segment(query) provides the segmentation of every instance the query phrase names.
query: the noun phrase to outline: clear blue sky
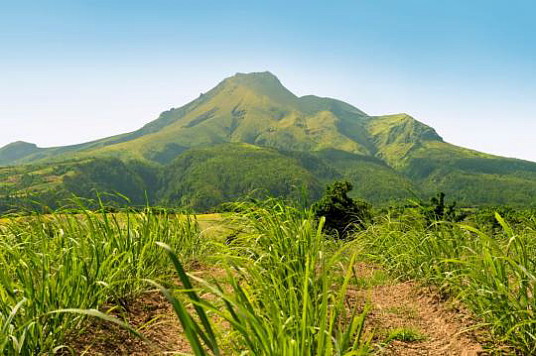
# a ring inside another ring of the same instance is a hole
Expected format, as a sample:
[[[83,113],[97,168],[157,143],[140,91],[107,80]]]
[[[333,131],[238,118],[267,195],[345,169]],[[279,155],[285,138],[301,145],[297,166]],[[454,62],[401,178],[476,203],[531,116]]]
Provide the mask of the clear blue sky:
[[[234,73],[270,70],[291,90],[299,95],[312,94],[335,97],[347,101],[370,114],[407,113],[432,126],[449,142],[487,152],[536,161],[536,1],[425,0],[311,1],[213,1],[130,0],[0,1],[0,146],[16,140],[32,141],[43,147],[76,143],[133,130],[156,118],[162,110],[183,105]]]

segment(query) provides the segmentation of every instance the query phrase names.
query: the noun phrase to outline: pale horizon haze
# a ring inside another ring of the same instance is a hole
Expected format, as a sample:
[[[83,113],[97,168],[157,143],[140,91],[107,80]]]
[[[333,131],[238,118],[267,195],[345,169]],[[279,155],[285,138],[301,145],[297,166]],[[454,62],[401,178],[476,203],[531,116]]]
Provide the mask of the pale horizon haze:
[[[536,32],[536,3],[528,1],[450,1],[443,4],[427,1],[337,1],[322,3],[299,1],[255,4],[243,1],[193,3],[186,1],[52,1],[0,2],[0,147],[18,140],[34,143],[41,147],[59,146],[80,143],[135,130],[157,118],[161,111],[186,104],[236,72],[271,71],[290,90],[300,96],[310,94],[341,99],[372,115],[407,113],[435,129],[447,142],[496,155],[536,161]]]

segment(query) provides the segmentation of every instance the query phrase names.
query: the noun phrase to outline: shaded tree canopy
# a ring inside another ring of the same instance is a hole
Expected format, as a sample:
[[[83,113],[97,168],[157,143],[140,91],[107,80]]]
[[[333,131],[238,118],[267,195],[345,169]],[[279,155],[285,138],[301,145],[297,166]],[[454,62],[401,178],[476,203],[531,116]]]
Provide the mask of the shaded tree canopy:
[[[327,187],[324,195],[313,207],[316,217],[326,217],[325,229],[329,233],[335,234],[340,238],[348,238],[351,232],[357,229],[363,229],[372,218],[371,209],[371,205],[363,201],[354,200],[347,195],[353,188],[352,184],[347,181],[337,181]]]

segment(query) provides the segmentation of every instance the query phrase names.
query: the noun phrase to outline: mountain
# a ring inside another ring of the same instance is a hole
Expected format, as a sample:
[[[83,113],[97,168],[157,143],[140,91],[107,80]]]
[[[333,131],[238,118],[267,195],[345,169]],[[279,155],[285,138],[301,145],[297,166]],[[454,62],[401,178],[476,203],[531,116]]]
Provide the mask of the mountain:
[[[355,184],[355,194],[373,202],[380,203],[443,191],[464,205],[483,204],[532,204],[536,199],[536,163],[494,156],[445,143],[434,129],[405,114],[370,116],[353,106],[338,100],[310,95],[298,97],[284,87],[277,77],[267,71],[262,73],[238,74],[223,81],[214,88],[186,105],[163,112],[158,118],[136,131],[78,145],[50,148],[39,148],[32,144],[17,142],[0,149],[0,177],[5,177],[10,194],[25,189],[39,192],[52,191],[83,193],[93,190],[125,192],[139,200],[147,190],[156,203],[178,203],[204,210],[220,202],[234,199],[256,189],[264,189],[274,194],[291,195],[290,186],[305,186],[316,196],[324,185],[335,179],[347,179]],[[128,172],[131,180],[119,179],[121,172]]]
[[[369,154],[367,139],[363,134],[366,114],[356,108],[337,100],[308,96],[299,98],[286,89],[274,75],[267,73],[239,74],[227,79],[205,94],[188,104],[178,109],[171,109],[161,114],[159,118],[137,131],[79,145],[38,150],[24,155],[8,163],[12,164],[33,162],[44,158],[102,154],[168,163],[178,154],[191,147],[229,142],[240,142],[291,150],[315,150],[321,148],[335,148],[354,153]],[[347,136],[340,131],[352,129],[352,137]]]
[[[0,166],[5,165],[12,164],[28,156],[35,154],[41,150],[34,144],[21,141],[17,141],[0,148]]]

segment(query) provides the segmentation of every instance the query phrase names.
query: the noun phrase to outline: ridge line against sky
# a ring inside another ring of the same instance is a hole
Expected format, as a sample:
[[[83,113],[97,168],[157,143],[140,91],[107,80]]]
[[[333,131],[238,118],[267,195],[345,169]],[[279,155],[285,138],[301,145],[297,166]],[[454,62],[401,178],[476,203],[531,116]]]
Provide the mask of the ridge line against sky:
[[[435,2],[420,0],[395,1],[391,0],[312,2],[298,1],[255,3],[243,1],[209,1],[201,2],[161,0],[150,1],[48,1],[0,2],[0,66],[3,78],[0,82],[0,147],[16,140],[32,142],[42,147],[74,144],[135,130],[156,118],[161,111],[186,104],[236,72],[272,71],[290,91],[299,96],[311,94],[343,100],[372,115],[404,112],[433,127],[447,142],[485,152],[536,161],[536,146],[533,136],[536,131],[536,23],[533,19],[536,3],[531,1],[463,1]]]

